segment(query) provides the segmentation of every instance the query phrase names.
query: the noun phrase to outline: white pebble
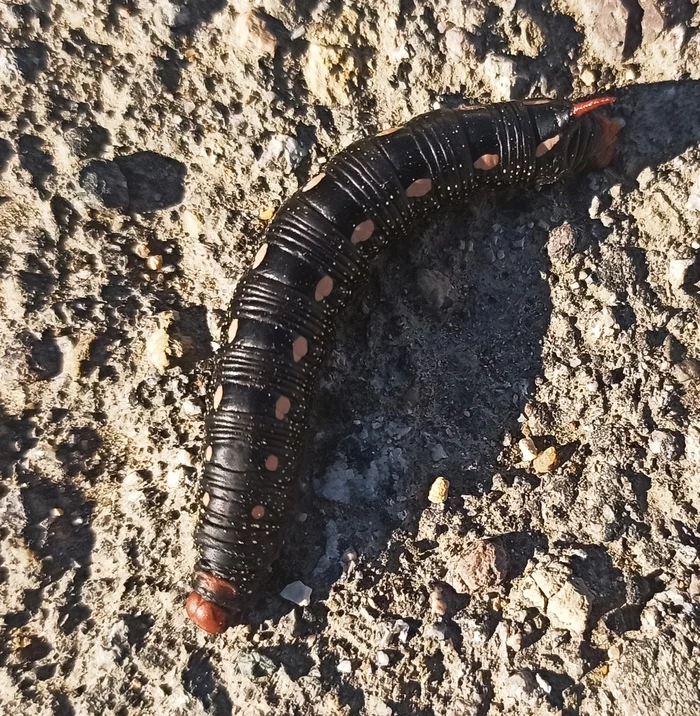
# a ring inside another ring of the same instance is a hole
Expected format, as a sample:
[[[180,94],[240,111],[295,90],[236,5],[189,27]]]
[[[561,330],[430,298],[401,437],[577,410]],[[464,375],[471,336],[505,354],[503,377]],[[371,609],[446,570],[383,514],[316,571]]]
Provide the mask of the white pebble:
[[[580,76],[581,80],[586,86],[591,87],[595,85],[597,77],[596,78],[596,73],[589,69],[585,69]]]
[[[310,597],[313,590],[302,582],[300,581],[295,581],[284,588],[280,594],[283,598],[300,606],[307,606],[310,602]]]
[[[536,458],[538,454],[538,451],[533,440],[527,437],[520,440],[518,444],[520,449],[523,461],[530,462]]]
[[[679,289],[686,283],[689,270],[694,265],[694,258],[689,258],[687,259],[674,259],[669,262],[668,271],[668,281],[673,289]]]
[[[387,653],[383,651],[378,651],[376,655],[376,664],[381,668],[385,668],[389,666],[390,661],[389,657]]]
[[[349,660],[343,660],[338,663],[337,668],[338,673],[345,674],[349,674],[353,672],[352,662]]]

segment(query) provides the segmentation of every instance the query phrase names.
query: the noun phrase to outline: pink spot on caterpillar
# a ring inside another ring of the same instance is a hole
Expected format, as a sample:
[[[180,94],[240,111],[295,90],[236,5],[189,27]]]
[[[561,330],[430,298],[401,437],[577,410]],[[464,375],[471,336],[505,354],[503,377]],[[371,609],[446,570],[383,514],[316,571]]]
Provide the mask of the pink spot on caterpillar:
[[[209,461],[212,457],[213,451],[213,449],[211,445],[206,446],[205,455],[205,460]]]
[[[257,252],[253,262],[252,268],[254,269],[258,267],[263,261],[268,249],[268,244],[264,243]]]
[[[423,197],[431,191],[433,184],[432,179],[428,178],[422,178],[414,181],[406,190],[406,195],[409,197]]]
[[[362,242],[370,238],[376,229],[374,222],[370,219],[362,222],[355,227],[351,236],[351,240],[354,244]]]
[[[285,396],[278,397],[275,407],[275,415],[278,420],[283,420],[289,412],[291,408],[291,403],[289,399]]]
[[[265,468],[269,471],[276,471],[279,466],[279,461],[278,457],[274,455],[267,456],[265,463]]]
[[[233,319],[229,325],[228,334],[228,341],[231,342],[234,340],[238,329],[238,323],[239,325],[238,319]]]
[[[223,396],[223,386],[219,385],[216,389],[213,398],[213,409],[217,409],[221,403]]]
[[[294,340],[293,345],[293,356],[294,362],[299,362],[308,352],[308,341],[304,336],[299,336]]]
[[[308,181],[302,188],[302,192],[306,192],[318,185],[326,176],[325,172],[322,172],[317,175]]]
[[[486,171],[490,170],[496,167],[499,163],[500,159],[498,154],[485,154],[480,157],[474,162],[474,168]]]
[[[206,507],[207,507],[210,501],[210,494],[205,492],[202,497],[202,502],[205,508]]]
[[[543,141],[537,146],[535,154],[537,158],[541,157],[551,150],[561,139],[561,135],[556,135],[552,137]]]
[[[324,276],[318,283],[315,290],[315,301],[321,301],[327,297],[332,292],[334,284],[333,279],[329,276]]]
[[[264,517],[266,513],[264,506],[260,505],[256,505],[251,511],[251,515],[254,519],[258,520]]]

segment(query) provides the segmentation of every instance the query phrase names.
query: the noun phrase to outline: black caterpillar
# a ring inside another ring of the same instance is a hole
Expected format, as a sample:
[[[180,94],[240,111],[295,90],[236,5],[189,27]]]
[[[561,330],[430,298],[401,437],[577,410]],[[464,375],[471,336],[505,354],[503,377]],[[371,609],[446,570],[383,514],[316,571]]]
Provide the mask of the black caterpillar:
[[[186,610],[191,619],[209,633],[222,633],[250,603],[269,566],[276,558],[295,503],[303,440],[316,379],[338,315],[368,269],[370,261],[390,239],[405,235],[415,219],[465,200],[471,191],[485,186],[544,184],[586,168],[600,168],[611,160],[618,124],[588,112],[615,100],[609,96],[572,104],[567,101],[533,100],[453,110],[445,109],[418,116],[404,125],[354,143],[335,156],[326,167],[283,205],[268,228],[252,267],[237,288],[232,304],[228,341],[221,354],[208,428],[203,485],[203,509],[196,535],[200,556]]]

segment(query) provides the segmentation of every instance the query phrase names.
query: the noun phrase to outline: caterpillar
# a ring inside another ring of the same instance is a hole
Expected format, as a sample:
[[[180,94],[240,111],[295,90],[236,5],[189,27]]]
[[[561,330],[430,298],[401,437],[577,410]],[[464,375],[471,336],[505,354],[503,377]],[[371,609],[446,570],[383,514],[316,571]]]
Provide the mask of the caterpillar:
[[[370,262],[389,241],[404,236],[416,219],[464,201],[473,190],[509,185],[542,185],[587,168],[602,168],[611,160],[619,125],[593,111],[614,101],[614,97],[600,97],[578,102],[541,99],[433,111],[354,143],[340,152],[279,209],[249,270],[235,290],[230,309],[227,342],[220,352],[207,426],[201,512],[195,538],[200,553],[185,611],[193,622],[209,633],[222,633],[246,612],[278,552],[295,505],[305,429],[317,377],[337,317],[368,270]]]

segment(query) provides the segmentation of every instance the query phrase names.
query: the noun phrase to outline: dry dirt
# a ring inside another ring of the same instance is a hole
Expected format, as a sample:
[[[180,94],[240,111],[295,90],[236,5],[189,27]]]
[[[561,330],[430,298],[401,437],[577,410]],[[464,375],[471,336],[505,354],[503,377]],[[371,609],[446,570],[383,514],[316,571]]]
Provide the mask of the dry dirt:
[[[700,712],[700,12],[692,0],[430,0],[247,2],[240,0],[2,0],[0,9],[0,710],[18,714],[338,714],[450,716],[493,714],[684,715]],[[535,96],[577,97],[613,91],[619,99],[612,114],[626,122],[612,167],[545,190],[477,197],[470,206],[418,228],[414,238],[389,250],[345,319],[321,381],[298,523],[247,624],[213,639],[188,623],[182,609],[192,565],[207,379],[228,302],[272,211],[346,143],[437,106]],[[297,608],[278,594],[297,579],[313,589],[309,606]],[[444,505],[427,500],[437,476],[450,480]]]

